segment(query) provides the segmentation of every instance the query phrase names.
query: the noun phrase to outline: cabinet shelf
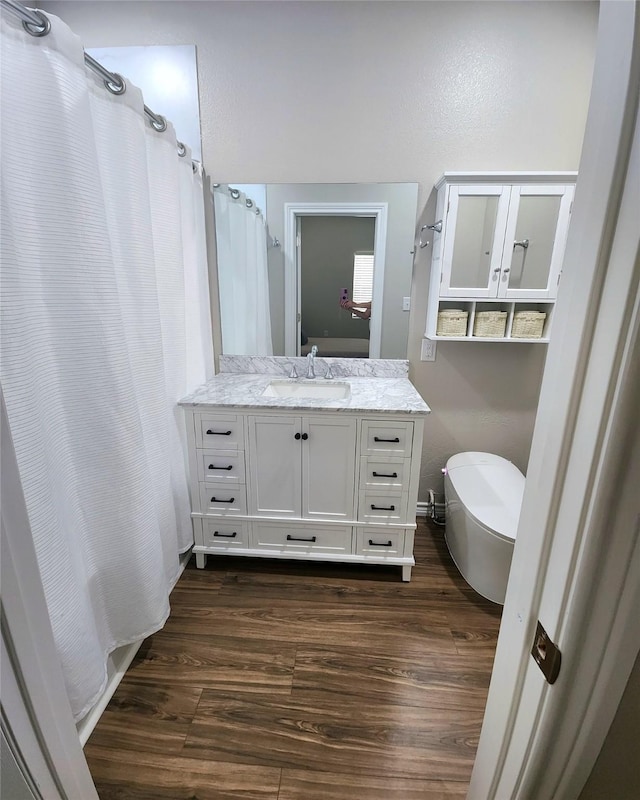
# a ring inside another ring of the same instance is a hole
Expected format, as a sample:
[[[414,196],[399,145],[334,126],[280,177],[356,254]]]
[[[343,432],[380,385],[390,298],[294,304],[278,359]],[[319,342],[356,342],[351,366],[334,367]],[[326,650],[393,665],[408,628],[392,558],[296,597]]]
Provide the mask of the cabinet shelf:
[[[489,300],[484,298],[480,300],[439,300],[428,315],[426,332],[424,338],[437,341],[482,342],[501,342],[545,344],[549,342],[555,303],[551,302],[542,303],[529,301],[518,301],[506,302],[502,300]],[[476,311],[492,310],[493,308],[506,312],[507,316],[504,335],[496,337],[477,336],[473,334]],[[514,316],[519,311],[537,311],[546,314],[541,337],[530,337],[524,338],[511,335]],[[438,312],[442,310],[452,310],[457,309],[467,312],[466,334],[462,335],[449,336],[436,334]]]

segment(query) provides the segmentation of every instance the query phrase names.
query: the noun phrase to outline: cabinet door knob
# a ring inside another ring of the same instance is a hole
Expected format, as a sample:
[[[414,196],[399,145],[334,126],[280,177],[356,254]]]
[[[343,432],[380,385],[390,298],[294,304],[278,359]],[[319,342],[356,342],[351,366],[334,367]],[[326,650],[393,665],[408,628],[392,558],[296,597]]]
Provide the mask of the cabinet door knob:
[[[296,433],[294,437],[296,440],[300,440],[301,439],[301,435],[298,431],[298,433]]]
[[[309,438],[307,433],[303,433],[301,438],[305,441]]]

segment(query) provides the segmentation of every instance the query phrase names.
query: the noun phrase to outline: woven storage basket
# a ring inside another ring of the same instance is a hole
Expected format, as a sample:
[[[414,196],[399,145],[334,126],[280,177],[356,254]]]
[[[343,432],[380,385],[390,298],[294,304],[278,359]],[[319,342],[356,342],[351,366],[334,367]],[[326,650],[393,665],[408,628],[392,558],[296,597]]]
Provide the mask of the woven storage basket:
[[[541,338],[546,317],[546,313],[528,310],[529,311],[519,311],[514,313],[511,334],[512,338]]]
[[[507,312],[497,311],[480,311],[475,314],[473,334],[476,337],[486,337],[497,338],[504,337],[506,325]]]
[[[467,326],[468,312],[460,309],[447,309],[442,310],[438,313],[436,335],[441,336],[466,336],[467,330]]]

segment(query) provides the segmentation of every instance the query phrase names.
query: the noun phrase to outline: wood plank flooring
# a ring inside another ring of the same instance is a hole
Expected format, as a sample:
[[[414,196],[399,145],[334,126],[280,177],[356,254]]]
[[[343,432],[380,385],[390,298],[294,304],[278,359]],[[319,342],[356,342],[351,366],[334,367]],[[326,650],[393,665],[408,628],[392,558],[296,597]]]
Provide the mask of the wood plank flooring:
[[[482,599],[464,582],[449,557],[441,528],[420,520],[416,537],[416,563],[410,583],[402,583],[400,567],[365,567],[229,557],[209,558],[205,571],[190,563],[171,595],[171,615],[164,628],[144,643],[84,749],[101,800],[459,800],[466,796],[485,705],[502,608]]]

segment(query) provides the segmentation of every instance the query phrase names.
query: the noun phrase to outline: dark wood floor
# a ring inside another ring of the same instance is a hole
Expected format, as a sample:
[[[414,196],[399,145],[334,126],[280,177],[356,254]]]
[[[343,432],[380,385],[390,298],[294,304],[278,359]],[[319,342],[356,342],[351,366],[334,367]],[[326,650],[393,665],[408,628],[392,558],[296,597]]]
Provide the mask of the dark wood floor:
[[[236,558],[209,558],[205,571],[190,563],[171,595],[172,613],[164,629],[145,641],[84,749],[101,800],[401,800],[444,800],[465,798],[481,725],[502,608],[480,598],[462,579],[450,559],[440,527],[420,521],[416,539],[416,563],[410,583],[401,583],[400,569]]]

